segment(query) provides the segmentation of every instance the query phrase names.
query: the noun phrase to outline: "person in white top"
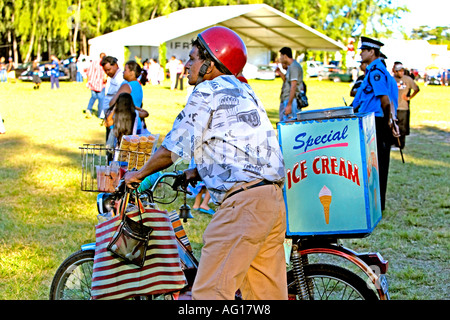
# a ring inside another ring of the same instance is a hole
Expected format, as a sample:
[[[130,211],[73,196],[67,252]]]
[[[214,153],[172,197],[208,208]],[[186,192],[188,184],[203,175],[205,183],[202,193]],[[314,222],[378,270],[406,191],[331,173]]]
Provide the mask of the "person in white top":
[[[117,63],[118,60],[114,57],[110,56],[107,56],[102,59],[101,64],[105,72],[109,78],[106,87],[106,95],[103,102],[103,108],[102,113],[100,117],[102,120],[104,117],[104,113],[109,107],[109,103],[116,94],[124,81],[123,75],[123,71],[119,67]]]
[[[118,60],[114,57],[110,56],[107,56],[102,59],[101,64],[105,73],[109,77],[106,86],[105,90],[106,94],[103,100],[103,106],[102,111],[100,114],[100,119],[104,119],[106,110],[108,110],[110,101],[116,94],[124,81],[123,75],[123,71],[119,67],[117,63]],[[111,129],[109,126],[106,126],[106,140],[107,142]]]
[[[177,72],[179,61],[175,56],[172,56],[168,63],[167,62],[166,67],[169,71],[171,84],[171,90],[174,90],[176,86],[177,78]]]

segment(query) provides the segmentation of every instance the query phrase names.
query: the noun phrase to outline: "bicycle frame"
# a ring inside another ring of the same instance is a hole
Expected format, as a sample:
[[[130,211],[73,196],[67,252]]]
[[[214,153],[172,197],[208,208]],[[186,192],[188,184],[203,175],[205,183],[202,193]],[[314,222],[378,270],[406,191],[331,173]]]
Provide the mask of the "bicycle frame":
[[[292,240],[290,248],[290,259],[299,287],[304,286],[305,282],[303,271],[303,266],[308,264],[308,256],[325,254],[341,258],[351,263],[359,268],[367,277],[367,283],[372,285],[381,300],[389,300],[389,295],[385,275],[388,268],[388,263],[378,252],[364,253],[359,253],[355,251],[338,244],[338,239],[331,237],[291,237],[287,236],[286,239]],[[188,285],[184,289],[179,292],[179,297],[187,297],[195,278],[199,263],[190,250],[183,244],[179,238],[176,237],[179,256],[182,267],[188,281]],[[91,250],[95,251],[95,242],[82,245],[81,247],[82,251]],[[152,195],[158,183],[163,177],[159,177],[156,182],[151,188]],[[179,175],[179,171],[172,173],[166,173],[166,176],[175,177]],[[306,298],[304,289],[300,296]],[[100,202],[98,208],[100,213],[102,207]],[[97,197],[97,201],[102,201],[101,197]]]
[[[90,243],[82,245],[81,248],[82,251],[86,251],[91,250],[95,251],[96,243],[94,242],[95,243]]]

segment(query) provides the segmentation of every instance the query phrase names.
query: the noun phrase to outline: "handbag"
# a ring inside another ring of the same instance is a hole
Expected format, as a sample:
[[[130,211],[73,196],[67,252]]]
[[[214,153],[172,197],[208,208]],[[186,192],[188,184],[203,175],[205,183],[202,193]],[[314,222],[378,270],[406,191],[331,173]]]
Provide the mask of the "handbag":
[[[307,107],[309,104],[308,99],[304,91],[302,90],[300,90],[297,94],[296,98],[297,100],[297,105],[298,109],[301,109]]]
[[[143,206],[138,196],[137,190],[135,193],[136,204],[138,208],[139,216],[139,223],[127,216],[125,209],[127,201],[122,201],[122,220],[117,231],[113,237],[107,248],[110,251],[115,255],[136,265],[141,268],[144,266],[150,233],[152,232],[152,228],[143,224],[142,217]],[[130,195],[127,192],[126,199],[128,200]]]
[[[128,204],[128,198],[124,197],[118,205],[118,212],[126,213],[127,217],[139,224],[138,231],[141,220],[144,226],[150,226],[153,230],[149,236],[144,265],[141,267],[124,259],[107,249],[119,229],[124,217],[119,214],[95,226],[96,243],[91,288],[91,297],[95,300],[127,299],[137,296],[153,295],[182,290],[186,285],[186,277],[182,270],[176,237],[167,211],[162,211],[146,207],[142,209],[136,206]]]

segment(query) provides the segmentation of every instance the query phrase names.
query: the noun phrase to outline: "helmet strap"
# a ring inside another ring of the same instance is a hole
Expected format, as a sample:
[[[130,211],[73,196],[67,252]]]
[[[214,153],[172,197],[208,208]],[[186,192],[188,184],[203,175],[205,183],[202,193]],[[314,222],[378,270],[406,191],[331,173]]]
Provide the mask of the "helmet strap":
[[[203,78],[211,64],[211,62],[210,60],[206,60],[202,65],[200,68],[197,81],[196,84],[197,85],[204,80],[203,79]]]

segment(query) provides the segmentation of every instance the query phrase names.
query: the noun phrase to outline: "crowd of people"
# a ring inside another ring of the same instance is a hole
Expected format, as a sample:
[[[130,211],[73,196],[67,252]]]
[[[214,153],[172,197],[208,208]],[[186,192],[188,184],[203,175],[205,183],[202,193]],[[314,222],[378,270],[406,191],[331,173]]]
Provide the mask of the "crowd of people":
[[[170,90],[183,90],[183,79],[187,76],[188,84],[194,88],[188,99],[185,107],[174,121],[173,127],[152,157],[140,170],[127,172],[124,178],[130,188],[134,182],[142,182],[145,178],[170,166],[177,158],[182,157],[192,163],[186,173],[185,188],[200,180],[193,209],[214,215],[205,231],[201,259],[193,289],[193,299],[233,299],[238,288],[244,299],[287,299],[284,244],[286,228],[285,205],[281,189],[285,178],[285,168],[278,140],[263,105],[241,74],[247,60],[247,50],[241,38],[233,31],[224,27],[213,27],[201,32],[193,43],[186,65],[173,55],[166,65],[170,78]],[[143,62],[132,60],[126,62],[123,71],[119,66],[117,58],[101,53],[98,59],[94,59],[86,71],[87,85],[91,93],[85,112],[87,118],[92,117],[94,105],[97,101],[97,117],[103,120],[106,129],[105,142],[111,147],[117,147],[123,135],[151,133],[144,120],[150,115],[143,104],[144,92],[142,88],[147,82],[159,86],[166,75],[156,60],[150,59]],[[385,206],[391,147],[393,143],[390,125],[391,104],[394,106],[401,130],[400,149],[405,147],[405,136],[409,134],[410,102],[419,92],[417,84],[405,74],[402,62],[396,62],[392,70],[394,77],[388,72],[381,49],[384,43],[365,37],[361,37],[361,70],[365,73],[356,80],[350,94],[355,97],[351,105],[358,112],[374,112],[375,119],[382,211]],[[293,57],[291,48],[283,47],[280,51],[280,63],[285,72],[277,71],[283,81],[280,97],[279,121],[293,120],[300,109],[298,95],[306,91],[302,67]],[[59,59],[51,55],[51,88],[58,88]],[[211,200],[218,206],[215,212],[207,206]],[[1,78],[12,69],[2,67]],[[237,117],[236,113],[251,114],[253,117]],[[220,50],[231,46],[233,50]],[[37,78],[34,85],[40,87]]]
[[[119,102],[122,103],[129,94],[132,99],[133,108],[136,112],[136,125],[134,129],[130,131],[136,134],[142,134],[151,132],[146,128],[145,118],[149,115],[143,106],[143,91],[142,87],[148,82],[154,85],[160,85],[164,79],[165,72],[155,59],[148,59],[143,62],[136,56],[136,60],[130,60],[125,64],[124,71],[119,67],[117,58],[101,53],[98,59],[94,59],[85,71],[85,75],[87,82],[87,87],[91,90],[91,95],[86,108],[82,111],[86,114],[86,118],[91,118],[93,114],[93,107],[97,101],[97,117],[103,120],[106,127],[106,138],[107,144],[112,141],[116,141],[113,145],[116,146],[117,136],[115,140],[111,135],[111,130],[114,126],[114,120],[120,118],[116,113],[115,107]],[[166,68],[170,74],[171,86],[172,91],[178,88],[183,91],[184,66],[182,62],[173,56],[167,63]],[[118,99],[120,95],[123,99]]]

